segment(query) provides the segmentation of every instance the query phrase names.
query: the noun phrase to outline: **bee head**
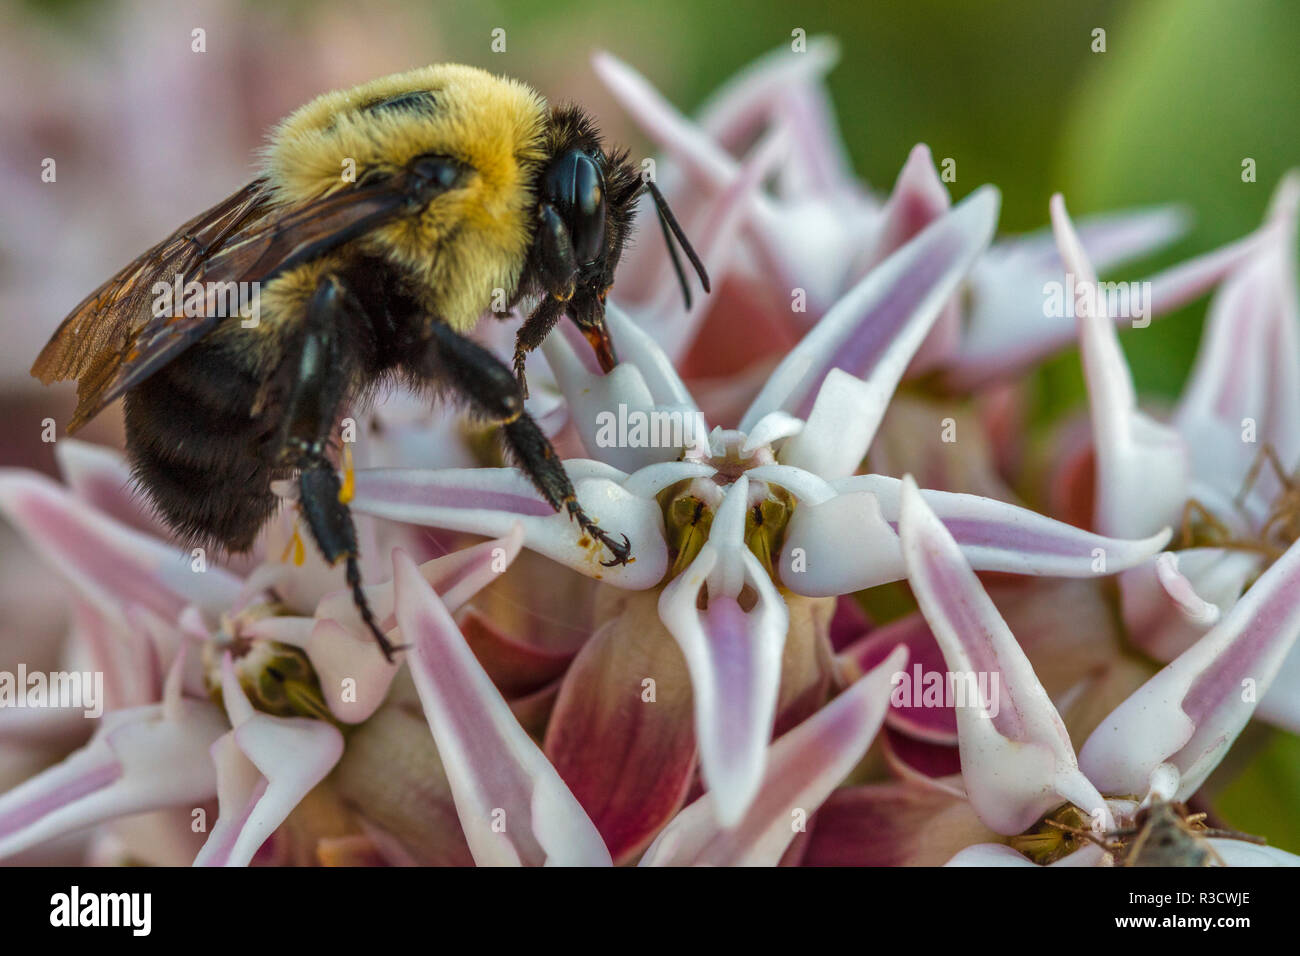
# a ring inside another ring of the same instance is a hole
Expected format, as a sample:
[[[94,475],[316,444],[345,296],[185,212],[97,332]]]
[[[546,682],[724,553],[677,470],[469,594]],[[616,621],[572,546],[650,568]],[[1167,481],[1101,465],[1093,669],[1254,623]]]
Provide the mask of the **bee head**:
[[[603,369],[613,368],[614,359],[604,322],[604,303],[622,253],[640,183],[622,155],[608,156],[593,136],[560,151],[542,171],[538,188],[538,226],[534,252],[538,277],[546,293],[565,304],[564,308],[594,347]]]
[[[541,168],[537,188],[537,226],[533,252],[534,271],[544,292],[560,303],[593,346],[603,369],[608,372],[616,363],[605,325],[605,299],[612,286],[641,192],[649,191],[653,197],[689,309],[690,295],[669,234],[683,246],[707,291],[708,277],[653,182],[643,182],[625,150],[609,153],[603,148],[598,130],[589,118],[575,107],[561,107],[552,114],[550,160]]]

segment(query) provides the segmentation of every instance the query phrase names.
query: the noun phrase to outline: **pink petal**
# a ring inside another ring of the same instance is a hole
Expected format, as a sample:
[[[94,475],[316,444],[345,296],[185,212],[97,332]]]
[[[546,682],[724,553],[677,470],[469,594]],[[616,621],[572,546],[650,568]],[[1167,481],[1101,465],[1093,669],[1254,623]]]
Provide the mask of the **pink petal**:
[[[1019,252],[1015,241],[1001,243],[972,270],[969,287],[972,302],[959,352],[949,357],[942,381],[951,390],[968,391],[1019,372],[1032,363],[1068,345],[1076,333],[1068,316],[1044,317],[1044,287],[1046,282],[1060,282],[1064,279],[1059,252],[1053,248],[1048,256],[1041,254],[1037,237],[1018,241],[1027,248]],[[1141,280],[1150,283],[1150,318],[1158,318],[1201,296],[1252,254],[1261,238],[1258,233]],[[1082,245],[1102,269],[1109,263],[1097,256],[1107,250],[1093,241],[1088,219],[1079,224]],[[1164,214],[1156,211],[1156,228],[1148,231],[1156,237],[1163,231],[1158,221]],[[1125,259],[1138,243],[1131,243],[1122,252]],[[1113,322],[1130,324],[1129,317],[1114,317]],[[1140,235],[1147,228],[1138,222],[1136,233]]]
[[[55,455],[66,484],[79,496],[98,510],[124,524],[158,538],[168,539],[172,534],[156,515],[145,506],[143,497],[135,488],[129,465],[120,453],[113,449],[69,438],[56,442]]]
[[[1214,548],[1196,548],[1161,554],[1153,561],[1123,572],[1119,578],[1125,624],[1132,641],[1158,661],[1171,661],[1203,636],[1239,598],[1248,582],[1255,577],[1262,563],[1260,555]]]
[[[830,595],[848,593],[903,578],[902,555],[895,530],[899,521],[901,482],[883,475],[856,475],[833,482],[829,496],[803,498],[792,514],[780,560],[781,583],[803,595]],[[927,490],[920,493],[929,507],[937,513],[971,565],[979,570],[1034,575],[1091,578],[1133,567],[1158,553],[1172,534],[1168,529],[1145,540],[1128,540],[1099,536],[1007,503],[979,496]],[[776,481],[768,468],[753,468],[750,475]],[[793,493],[799,494],[788,482],[776,480]]]
[[[792,90],[817,84],[839,59],[839,44],[831,37],[809,37],[804,52],[794,54],[788,45],[782,45],[743,68],[712,93],[698,113],[698,123],[704,132],[728,150],[733,150],[770,122],[773,104]],[[812,138],[809,145],[823,155],[842,148],[835,137]]]
[[[1020,834],[1046,812],[1068,799],[1089,813],[1106,806],[1093,784],[1080,771],[1065,726],[1030,664],[953,539],[908,477],[904,479],[900,523],[904,556],[912,589],[951,670],[962,678],[977,677],[985,681],[974,701],[959,702],[956,711],[964,781],[972,805],[986,825],[1003,834]]]
[[[195,571],[191,554],[110,518],[38,473],[6,468],[0,471],[0,509],[27,538],[34,549],[103,611],[119,614],[129,604],[141,604],[163,620],[174,620],[185,606],[192,603],[214,614],[228,608],[239,592],[239,579],[208,562],[202,572]]]
[[[115,818],[175,806],[191,806],[209,800],[216,791],[216,777],[207,754],[208,747],[227,727],[219,708],[205,701],[185,700],[172,705],[157,704],[107,713],[93,739],[82,749],[0,797],[0,859],[37,844]]]
[[[680,646],[690,672],[702,771],[724,825],[738,823],[762,782],[763,764],[774,724],[789,617],[784,602],[757,559],[743,544],[743,531],[748,498],[748,479],[743,475],[731,487],[715,515],[708,541],[688,568],[664,588],[659,601],[660,617]],[[750,611],[742,610],[738,598],[747,583],[758,597]],[[707,582],[707,609],[699,610],[700,596]]]
[[[397,617],[404,643],[409,644],[412,675],[449,780],[461,824],[478,865],[557,864],[609,865],[611,860],[599,833],[541,751],[521,727],[469,649],[442,602],[404,552],[394,552]]]
[[[579,498],[591,517],[612,534],[628,536],[634,559],[627,565],[611,568],[600,564],[610,558],[602,546],[586,537],[566,513],[557,513],[540,498],[526,477],[513,469],[475,469],[434,471],[390,469],[357,472],[353,509],[392,520],[495,536],[509,535],[517,522],[523,525],[525,546],[586,575],[624,588],[639,589],[657,584],[667,569],[667,550],[663,536],[661,512],[657,503],[629,493],[622,485],[628,476],[600,463],[569,460],[566,464]]]
[[[1178,800],[1191,795],[1211,772],[1255,711],[1256,703],[1267,692],[1300,633],[1300,545],[1294,545],[1261,576],[1211,631],[1129,697],[1092,733],[1080,752],[1080,765],[1096,784],[1108,793],[1143,793],[1152,769],[1163,763],[1173,763],[1182,774]]]
[[[328,595],[316,608],[314,627],[306,631],[289,623],[303,620],[292,618],[264,618],[247,626],[247,635],[277,640],[304,648],[317,674],[332,714],[344,722],[358,723],[369,718],[384,700],[400,662],[388,663],[361,619],[348,589]],[[422,563],[420,573],[440,595],[453,614],[485,586],[499,579],[520,552],[524,536],[522,526],[516,523],[507,535]],[[388,633],[395,628],[393,583],[389,581],[363,590],[381,628]],[[345,680],[356,693],[342,694]]]
[[[343,754],[343,735],[328,722],[306,718],[282,718],[254,711],[236,677],[229,651],[222,658],[222,693],[234,729],[212,745],[212,756],[217,768],[219,816],[207,841],[194,861],[196,866],[247,866],[265,843],[299,803],[328,775]]]
[[[864,672],[875,667],[897,646],[906,646],[909,657],[908,675],[916,686],[915,675],[945,671],[943,655],[924,618],[919,614],[912,614],[872,631],[843,650],[839,655],[841,660]],[[933,706],[903,694],[891,694],[891,705],[886,717],[886,725],[905,734],[936,743],[955,745],[957,741],[957,729],[954,709],[950,706]]]
[[[1283,462],[1291,463],[1300,452],[1300,364],[1295,357],[1300,347],[1300,317],[1297,313],[1295,279],[1296,192],[1300,192],[1300,176],[1286,179],[1275,197],[1273,215],[1252,258],[1230,275],[1214,298],[1194,370],[1179,405],[1175,421],[1187,437],[1199,474],[1229,494],[1235,495],[1261,444],[1270,443]],[[1255,490],[1268,497],[1280,490],[1270,474],[1265,473]],[[1256,422],[1255,445],[1244,442],[1242,431],[1246,418]]]
[[[1105,534],[1135,533],[1150,534],[1174,520],[1187,495],[1190,470],[1186,448],[1178,433],[1138,411],[1133,383],[1113,323],[1101,308],[1098,294],[1079,299],[1075,306],[1095,439],[1097,470],[1097,494],[1094,523]],[[1052,219],[1068,274],[1079,293],[1097,288],[1097,278],[1068,217],[1061,195],[1052,197]]]
[[[864,755],[878,732],[887,709],[891,675],[906,664],[906,650],[900,647],[874,670],[866,674],[826,706],[772,744],[759,790],[743,815],[729,828],[720,824],[715,792],[706,794],[683,811],[667,826],[642,859],[642,865],[776,865],[802,826]]]
[[[890,256],[842,298],[781,363],[743,419],[740,430],[745,432],[767,413],[779,409],[806,418],[826,375],[835,367],[867,381],[874,399],[860,410],[877,424],[887,401],[943,305],[992,236],[997,217],[998,193],[990,187],[981,188]]]
[[[545,733],[544,751],[594,823],[616,862],[633,860],[682,806],[695,775],[697,750],[691,715],[691,683],[682,654],[660,621],[653,595],[631,594],[618,609],[617,616],[603,624],[580,651],[564,679]]]
[[[938,866],[944,864],[957,850],[998,836],[981,824],[964,799],[893,781],[835,790],[818,811],[802,863],[809,866]]]
[[[862,270],[864,274],[911,239],[950,208],[951,201],[947,190],[938,176],[930,150],[925,144],[919,144],[913,148],[896,181],[892,192],[882,211],[879,234],[870,252],[863,261]]]

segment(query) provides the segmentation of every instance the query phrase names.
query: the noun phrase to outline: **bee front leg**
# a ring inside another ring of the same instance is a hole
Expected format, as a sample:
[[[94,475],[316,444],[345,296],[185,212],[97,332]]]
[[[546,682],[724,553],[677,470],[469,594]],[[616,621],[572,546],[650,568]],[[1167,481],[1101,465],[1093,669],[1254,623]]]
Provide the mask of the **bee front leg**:
[[[308,307],[303,338],[297,354],[278,454],[279,461],[299,469],[299,509],[321,554],[331,566],[345,561],[346,580],[359,614],[389,662],[397,650],[378,625],[363,591],[355,528],[342,483],[327,455],[331,430],[352,384],[356,350],[345,341],[346,332],[366,320],[359,304],[337,277],[327,276],[320,281]]]
[[[526,399],[529,395],[525,372],[525,365],[527,354],[539,347],[554,328],[564,311],[567,302],[549,294],[527,318],[517,333],[513,363],[516,378],[519,384],[522,397]]]
[[[626,564],[632,552],[626,534],[619,540],[600,528],[579,505],[573,486],[550,442],[524,409],[524,396],[517,380],[506,366],[486,349],[436,320],[431,323],[427,354],[411,370],[429,379],[447,385],[469,404],[475,412],[500,425],[503,439],[512,458],[527,475],[542,496],[556,511],[565,510],[581,529],[598,541],[611,553],[612,560],[603,563],[607,566]]]

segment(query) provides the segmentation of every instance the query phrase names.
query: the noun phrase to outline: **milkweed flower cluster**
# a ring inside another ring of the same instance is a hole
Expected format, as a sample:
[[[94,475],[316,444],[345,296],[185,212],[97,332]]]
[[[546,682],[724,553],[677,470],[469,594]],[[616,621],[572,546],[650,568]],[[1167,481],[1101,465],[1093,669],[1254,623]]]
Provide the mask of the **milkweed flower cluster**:
[[[399,393],[359,411],[354,496],[371,608],[403,655],[391,665],[371,642],[338,572],[297,546],[292,502],[238,563],[182,551],[130,493],[127,466],[114,451],[60,440],[62,483],[22,470],[0,471],[0,509],[76,594],[66,664],[104,673],[108,709],[94,726],[70,708],[42,713],[49,766],[0,796],[0,858],[81,837],[92,861],[369,864],[1110,864],[1124,858],[1113,838],[1155,801],[1191,801],[1251,719],[1300,731],[1300,497],[1288,468],[1300,454],[1300,330],[1293,276],[1298,180],[1288,178],[1256,234],[1146,279],[1138,314],[1115,314],[1094,273],[1165,245],[1183,228],[1179,213],[1155,208],[1073,224],[1059,196],[1051,202],[1052,232],[995,240],[999,195],[987,185],[954,202],[927,149],[915,148],[888,197],[875,196],[849,173],[822,83],[835,49],[826,41],[762,59],[687,118],[624,63],[600,54],[594,69],[663,151],[653,167],[713,277],[715,293],[682,309],[663,249],[642,242],[625,262],[607,314],[619,365],[602,376],[577,330],[557,330],[530,362],[531,409],[561,451],[584,509],[632,541],[634,561],[615,568],[494,451],[488,434]],[[1090,398],[1087,452],[1064,461],[1058,482],[1093,472],[1085,527],[1027,506],[1013,495],[997,401],[1005,382],[1077,338]],[[1217,287],[1194,381],[1168,423],[1141,411],[1116,338],[1120,321],[1142,324]],[[1225,864],[1292,864],[1297,857],[1228,834],[1206,843]],[[0,748],[33,733],[31,715],[0,708]]]

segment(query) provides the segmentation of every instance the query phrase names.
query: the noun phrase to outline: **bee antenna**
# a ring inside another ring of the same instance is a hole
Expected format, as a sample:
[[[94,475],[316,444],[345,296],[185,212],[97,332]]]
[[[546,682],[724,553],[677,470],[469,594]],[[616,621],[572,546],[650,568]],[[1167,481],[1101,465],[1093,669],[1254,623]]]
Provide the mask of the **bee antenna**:
[[[709,278],[704,266],[674,216],[665,198],[653,181],[648,181],[644,184],[654,200],[659,220],[674,268],[683,291],[687,309],[691,304],[691,297],[684,273],[673,242],[674,237],[685,253],[706,292],[711,291]]]

